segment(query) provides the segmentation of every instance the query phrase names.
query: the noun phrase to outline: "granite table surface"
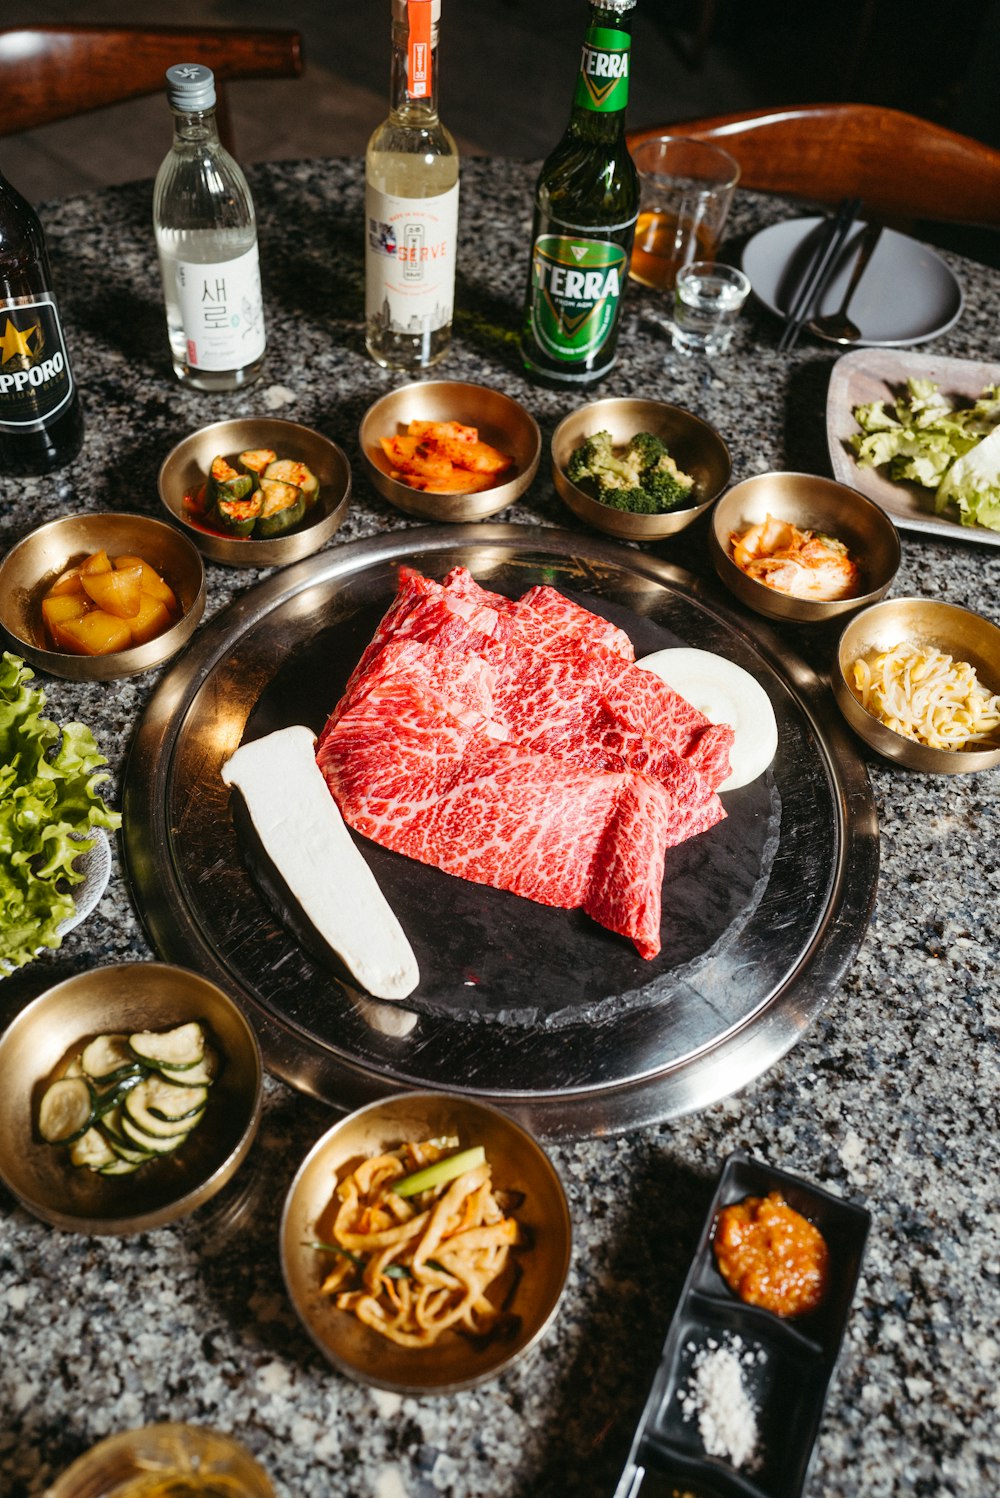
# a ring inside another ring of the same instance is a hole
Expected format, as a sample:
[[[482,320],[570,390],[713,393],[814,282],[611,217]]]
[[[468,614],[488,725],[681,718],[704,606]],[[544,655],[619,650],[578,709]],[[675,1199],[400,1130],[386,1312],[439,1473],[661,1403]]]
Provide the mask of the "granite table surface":
[[[300,1161],[336,1114],[269,1077],[262,1126],[247,1163],[222,1194],[177,1225],[127,1238],[80,1237],[45,1227],[0,1188],[0,1493],[38,1495],[78,1455],[109,1432],[163,1420],[186,1420],[237,1434],[288,1498],[504,1498],[613,1493],[724,1157],[739,1148],[870,1208],[872,1231],[839,1367],[832,1384],[808,1489],[813,1498],[986,1498],[1000,1490],[1000,1173],[997,1162],[997,957],[1000,952],[1000,783],[995,772],[934,779],[867,757],[879,823],[881,863],[876,903],[857,958],[802,1041],[758,1080],[700,1112],[630,1133],[550,1145],[568,1193],[576,1237],[573,1264],[558,1320],[538,1348],[497,1382],[456,1396],[422,1399],[368,1390],[331,1370],[300,1327],[284,1291],[276,1245],[281,1202]],[[410,525],[369,487],[358,461],[356,429],[368,404],[401,381],[365,356],[362,333],[362,176],[359,163],[335,160],[272,165],[249,172],[258,212],[269,343],[264,378],[245,392],[213,398],[181,389],[170,373],[150,216],[151,184],[139,183],[46,206],[42,211],[88,424],[80,457],[51,478],[0,482],[0,545],[5,549],[35,524],[68,512],[112,509],[158,514],[156,470],[172,444],[195,427],[230,416],[273,412],[318,428],[342,444],[354,467],[354,499],[333,547]],[[735,479],[777,467],[828,474],[824,411],[835,350],[806,339],[790,356],[777,353],[778,321],[751,301],[729,354],[711,365],[674,354],[664,336],[658,297],[632,288],[626,299],[620,361],[598,393],[654,395],[691,409],[717,426],[731,446]],[[437,374],[499,386],[531,409],[547,438],[576,398],[534,387],[521,372],[516,347],[536,165],[472,160],[464,164],[455,346]],[[92,918],[1,987],[0,1023],[53,982],[89,967],[152,958],[116,853],[111,883]],[[1000,618],[1000,548],[904,534],[895,593],[943,598]],[[111,765],[114,800],[129,740],[161,672],[86,686],[42,677],[53,717],[90,723]],[[1000,275],[945,252],[967,293],[962,318],[928,349],[971,359],[998,358]],[[551,487],[546,450],[537,480],[500,522],[577,527]],[[757,195],[737,194],[730,243],[795,210]],[[260,576],[208,564],[208,618]],[[654,550],[708,578],[703,524]],[[830,639],[787,630],[788,645],[821,672],[829,661]]]

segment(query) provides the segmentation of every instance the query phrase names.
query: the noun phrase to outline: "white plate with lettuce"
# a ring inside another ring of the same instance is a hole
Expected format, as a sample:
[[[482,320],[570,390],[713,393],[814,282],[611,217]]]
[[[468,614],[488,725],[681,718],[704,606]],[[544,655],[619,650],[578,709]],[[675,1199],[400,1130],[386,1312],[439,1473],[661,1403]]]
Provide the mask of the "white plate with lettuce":
[[[901,529],[1000,547],[1000,364],[895,350],[864,348],[842,355],[832,370],[827,401],[827,437],[834,476],[880,504]]]

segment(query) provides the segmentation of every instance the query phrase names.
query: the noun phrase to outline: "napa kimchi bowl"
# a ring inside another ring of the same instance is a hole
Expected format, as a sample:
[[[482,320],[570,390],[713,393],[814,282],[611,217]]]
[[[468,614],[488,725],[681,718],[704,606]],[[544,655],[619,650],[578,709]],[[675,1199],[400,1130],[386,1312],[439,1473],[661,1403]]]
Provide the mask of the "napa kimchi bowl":
[[[719,578],[743,605],[773,620],[798,623],[824,623],[853,614],[885,597],[901,563],[900,539],[893,523],[882,507],[847,485],[823,477],[799,472],[768,472],[746,479],[730,488],[712,512],[708,547]]]

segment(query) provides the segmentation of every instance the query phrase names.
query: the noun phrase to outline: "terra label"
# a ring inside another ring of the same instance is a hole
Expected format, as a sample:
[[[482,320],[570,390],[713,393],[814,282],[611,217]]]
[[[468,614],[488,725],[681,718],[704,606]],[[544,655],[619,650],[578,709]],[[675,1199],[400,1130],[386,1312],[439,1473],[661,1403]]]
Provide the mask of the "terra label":
[[[531,329],[540,349],[551,358],[576,362],[599,350],[613,329],[627,266],[627,252],[615,243],[579,237],[546,234],[536,238],[532,260],[533,293],[530,305]]]
[[[582,51],[581,64],[573,105],[600,113],[611,113],[624,110],[627,104],[631,37],[628,32],[602,27],[590,27]]]

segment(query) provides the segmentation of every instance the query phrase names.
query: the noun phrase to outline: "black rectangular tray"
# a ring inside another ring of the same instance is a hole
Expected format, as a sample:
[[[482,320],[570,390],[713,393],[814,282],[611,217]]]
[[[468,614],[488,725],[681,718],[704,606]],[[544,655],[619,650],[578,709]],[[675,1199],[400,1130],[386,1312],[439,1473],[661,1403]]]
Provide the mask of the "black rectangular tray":
[[[737,1152],[727,1158],[676,1311],[615,1498],[799,1498],[806,1483],[829,1384],[838,1358],[861,1266],[870,1220],[868,1211],[800,1178]],[[716,1266],[712,1243],[716,1219],[721,1209],[748,1196],[764,1196],[774,1190],[818,1228],[829,1246],[828,1292],[816,1310],[792,1320],[744,1303],[726,1284]],[[705,1451],[696,1419],[686,1416],[681,1401],[698,1352],[714,1345],[729,1347],[740,1359],[743,1382],[757,1415],[757,1461],[740,1468]]]

